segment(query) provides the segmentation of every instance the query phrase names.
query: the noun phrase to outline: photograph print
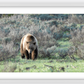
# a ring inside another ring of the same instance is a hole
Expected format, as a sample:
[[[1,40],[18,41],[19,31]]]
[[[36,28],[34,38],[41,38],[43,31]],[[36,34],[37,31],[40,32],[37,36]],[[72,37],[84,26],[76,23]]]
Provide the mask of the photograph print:
[[[84,31],[84,14],[0,14],[0,72],[41,72],[64,72],[84,72]]]

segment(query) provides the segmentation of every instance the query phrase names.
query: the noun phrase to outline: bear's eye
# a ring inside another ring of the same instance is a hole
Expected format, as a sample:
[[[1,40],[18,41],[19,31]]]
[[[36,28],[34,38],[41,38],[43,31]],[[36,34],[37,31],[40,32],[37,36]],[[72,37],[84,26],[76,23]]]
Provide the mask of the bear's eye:
[[[32,43],[35,45],[37,43]]]
[[[25,42],[28,44],[30,42]]]

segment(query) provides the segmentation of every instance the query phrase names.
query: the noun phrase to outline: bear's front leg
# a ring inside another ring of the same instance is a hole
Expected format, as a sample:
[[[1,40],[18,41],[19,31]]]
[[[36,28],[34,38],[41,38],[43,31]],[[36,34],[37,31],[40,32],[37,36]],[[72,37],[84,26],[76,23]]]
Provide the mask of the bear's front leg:
[[[33,59],[34,61],[35,57],[36,54],[34,49],[31,54],[32,61]]]
[[[38,54],[38,48],[36,48],[35,51],[35,60],[37,58]]]
[[[24,54],[27,60],[28,58],[29,60],[29,55],[27,50],[24,50]]]
[[[21,58],[24,59],[25,57],[23,50],[23,44],[21,42],[20,47]]]
[[[23,54],[21,54],[21,58],[24,59],[25,57],[25,55]]]

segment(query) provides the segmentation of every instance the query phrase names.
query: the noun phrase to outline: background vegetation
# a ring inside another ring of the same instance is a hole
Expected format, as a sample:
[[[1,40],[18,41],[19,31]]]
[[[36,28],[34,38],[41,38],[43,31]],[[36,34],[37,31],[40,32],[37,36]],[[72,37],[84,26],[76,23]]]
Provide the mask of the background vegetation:
[[[0,14],[0,63],[1,69],[0,67],[0,72],[84,72],[83,66],[84,60],[84,38],[84,15],[82,14]],[[33,61],[31,60],[21,59],[20,52],[20,42],[22,37],[28,33],[34,34],[37,39],[39,44],[39,54],[37,60]]]

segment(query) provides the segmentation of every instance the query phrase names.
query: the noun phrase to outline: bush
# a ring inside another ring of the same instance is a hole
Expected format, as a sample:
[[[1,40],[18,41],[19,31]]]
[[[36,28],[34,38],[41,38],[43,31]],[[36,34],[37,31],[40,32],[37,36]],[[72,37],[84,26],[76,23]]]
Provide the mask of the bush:
[[[58,53],[61,58],[65,58],[68,54],[68,49],[60,49],[59,48]]]
[[[71,15],[69,19],[69,23],[70,23],[83,24],[84,22],[84,15],[78,14],[74,14],[72,15]]]
[[[63,38],[67,38],[71,39],[71,34],[65,33],[63,34]]]
[[[71,31],[72,39],[69,41],[72,42],[72,43],[75,48],[74,50],[75,50],[74,54],[75,52],[80,58],[84,59],[83,53],[84,51],[83,45],[84,43],[84,28],[83,26],[82,30],[78,29],[73,31]]]
[[[51,26],[55,25],[57,27],[59,23],[57,21],[53,21],[50,23],[50,27]]]
[[[55,38],[57,40],[61,38],[62,38],[63,34],[63,32],[57,32],[53,34],[53,38]]]
[[[60,19],[65,20],[63,19],[68,19],[68,16],[70,15],[66,14],[31,14],[31,17],[36,17],[38,20],[40,18],[42,20],[47,20],[56,19]]]

